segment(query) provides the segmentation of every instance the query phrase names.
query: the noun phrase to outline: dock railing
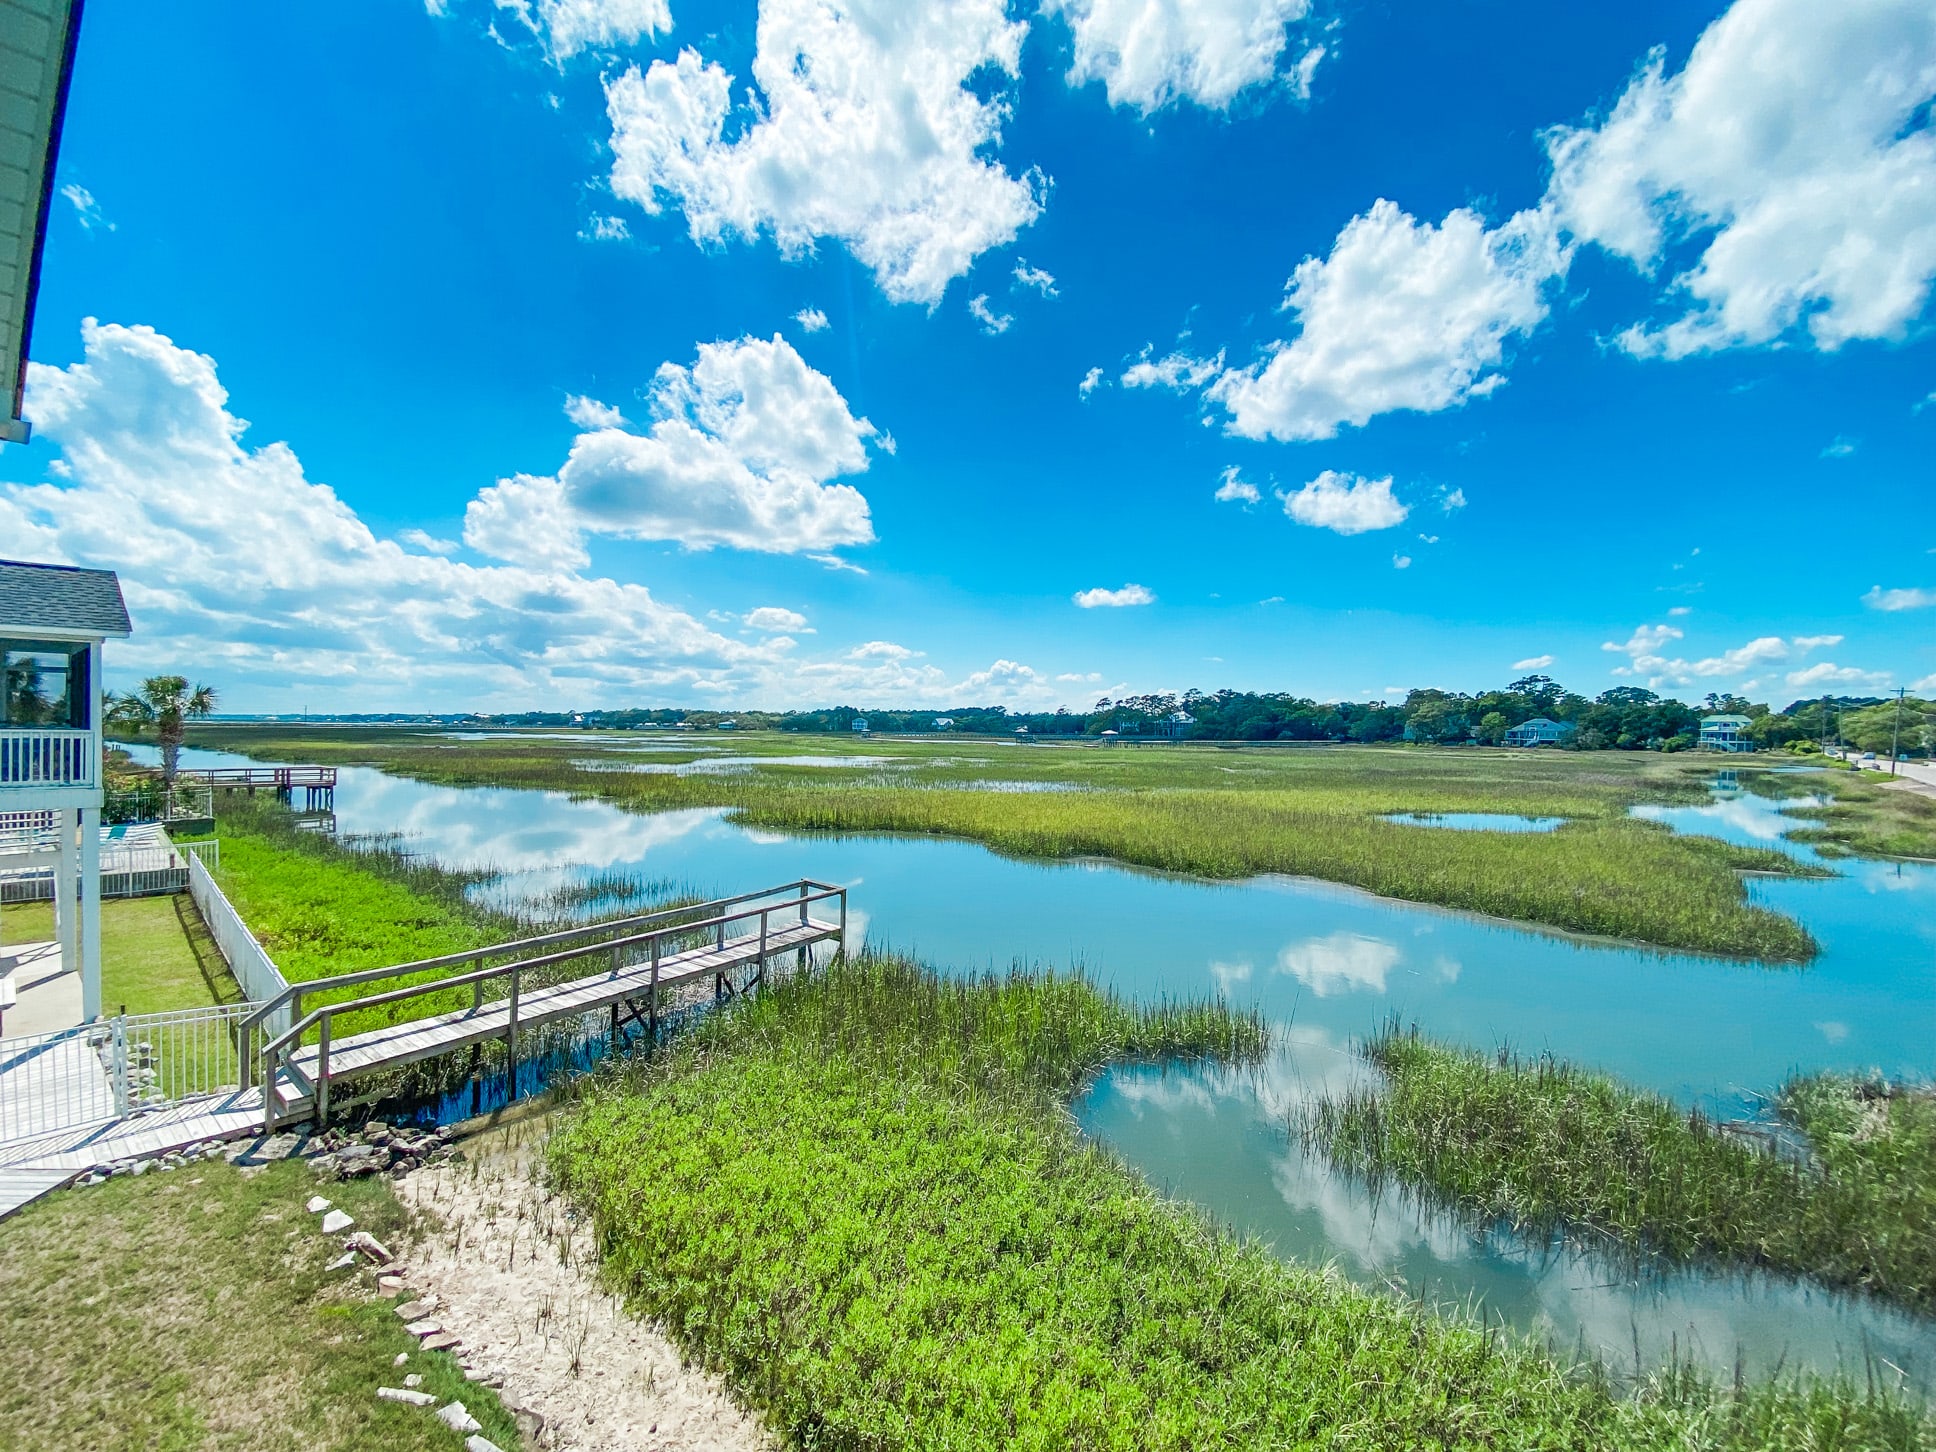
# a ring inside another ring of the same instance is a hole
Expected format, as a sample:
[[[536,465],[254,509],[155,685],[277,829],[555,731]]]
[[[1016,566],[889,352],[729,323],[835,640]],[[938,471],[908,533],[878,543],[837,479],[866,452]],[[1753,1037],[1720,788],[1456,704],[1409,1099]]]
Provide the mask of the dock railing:
[[[839,938],[844,949],[847,923],[847,888],[805,879],[776,888],[548,933],[445,956],[289,984],[237,1023],[236,1033],[245,1089],[255,1081],[248,1076],[259,1069],[267,1113],[274,1115],[278,1078],[286,1078],[315,1101],[319,1118],[327,1113],[335,1020],[342,1015],[469,988],[471,1010],[483,1009],[488,985],[502,984],[508,1001],[506,1048],[515,1062],[520,996],[526,988],[570,979],[562,965],[598,958],[613,974],[650,962],[649,1014],[656,1024],[658,1005],[658,966],[668,943],[711,937],[717,946],[757,938],[762,970],[774,916],[796,914],[799,925],[808,923],[810,905],[828,900],[839,903]],[[303,1000],[384,981],[416,977],[420,981],[373,993],[334,999],[304,1013]],[[318,1051],[313,1079],[292,1061],[311,1031]],[[276,1015],[288,1015],[280,1031],[273,1026]],[[752,925],[745,932],[728,932],[736,924]]]

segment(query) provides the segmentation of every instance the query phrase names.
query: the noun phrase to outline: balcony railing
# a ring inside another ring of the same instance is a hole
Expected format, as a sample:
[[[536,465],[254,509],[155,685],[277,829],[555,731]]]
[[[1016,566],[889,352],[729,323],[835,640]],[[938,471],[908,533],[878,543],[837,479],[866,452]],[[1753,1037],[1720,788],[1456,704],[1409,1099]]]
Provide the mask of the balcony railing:
[[[43,786],[93,787],[96,783],[97,764],[101,753],[100,739],[92,731],[43,727],[0,727],[0,788]]]

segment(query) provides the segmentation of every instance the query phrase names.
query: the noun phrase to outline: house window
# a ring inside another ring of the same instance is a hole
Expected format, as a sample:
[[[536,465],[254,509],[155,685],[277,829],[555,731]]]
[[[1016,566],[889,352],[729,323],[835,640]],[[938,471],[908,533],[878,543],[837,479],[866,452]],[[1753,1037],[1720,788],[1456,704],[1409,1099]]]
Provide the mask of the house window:
[[[86,645],[0,638],[0,727],[52,726],[86,730],[90,725],[91,690],[88,674],[89,650]]]

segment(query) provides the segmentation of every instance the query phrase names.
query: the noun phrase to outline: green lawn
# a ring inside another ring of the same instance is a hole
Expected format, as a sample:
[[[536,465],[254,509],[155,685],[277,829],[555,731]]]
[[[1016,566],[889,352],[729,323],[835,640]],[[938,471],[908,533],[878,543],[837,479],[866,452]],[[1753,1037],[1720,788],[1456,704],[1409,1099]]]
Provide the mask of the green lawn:
[[[424,1375],[426,1391],[460,1399],[506,1452],[519,1446],[516,1429],[493,1392],[470,1383],[448,1355],[420,1352],[391,1309],[357,1273],[323,1270],[340,1249],[302,1208],[318,1183],[299,1161],[271,1166],[250,1177],[218,1161],[49,1196],[0,1225],[0,1320],[14,1356],[14,1374],[0,1380],[0,1448],[7,1452],[91,1452],[111,1448],[151,1448],[174,1452],[247,1452],[267,1448],[458,1452],[464,1441],[423,1410],[376,1400],[378,1385],[400,1386],[407,1370]],[[325,1194],[381,1240],[395,1243],[405,1221],[385,1179],[328,1185]],[[404,1351],[412,1358],[404,1370],[391,1364]]]
[[[1182,1052],[1248,1059],[1258,1050],[1255,1025],[1212,1006],[1138,1010],[1073,980],[1033,975],[949,983],[895,960],[864,959],[788,982],[709,1020],[658,1062],[599,1082],[552,1145],[559,1186],[588,1210],[609,1275],[693,1355],[723,1372],[795,1447],[871,1449],[1497,1448],[1822,1449],[1936,1447],[1936,1425],[1923,1407],[1853,1388],[1802,1381],[1720,1386],[1683,1367],[1650,1375],[1629,1395],[1594,1368],[1568,1368],[1536,1349],[1236,1242],[1081,1138],[1066,1111],[1066,1093],[1107,1060]]]
[[[242,1001],[242,996],[190,897],[184,893],[146,898],[106,900],[102,904],[102,988],[105,1012],[144,1014]],[[0,908],[0,926],[8,943],[54,939],[53,904],[45,902]]]

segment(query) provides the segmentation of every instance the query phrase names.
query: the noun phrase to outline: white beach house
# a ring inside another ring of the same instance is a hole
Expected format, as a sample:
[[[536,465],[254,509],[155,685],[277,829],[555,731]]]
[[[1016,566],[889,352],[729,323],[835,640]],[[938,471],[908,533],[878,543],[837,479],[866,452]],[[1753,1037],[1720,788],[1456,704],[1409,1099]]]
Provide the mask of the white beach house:
[[[63,973],[79,973],[82,1020],[92,1020],[101,1014],[100,902],[100,820],[103,797],[102,648],[105,638],[127,638],[132,628],[114,572],[0,560],[0,852],[11,865],[51,867],[54,873],[56,934]]]

